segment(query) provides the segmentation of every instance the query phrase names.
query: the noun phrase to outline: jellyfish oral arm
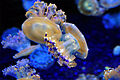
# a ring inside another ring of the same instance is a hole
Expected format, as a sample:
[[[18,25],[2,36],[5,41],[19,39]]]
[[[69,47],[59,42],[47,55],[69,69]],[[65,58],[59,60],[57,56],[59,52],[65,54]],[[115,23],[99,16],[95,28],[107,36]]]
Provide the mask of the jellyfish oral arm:
[[[27,56],[31,54],[34,50],[40,47],[40,45],[33,45],[35,46],[31,46],[25,49],[18,53],[13,56],[14,60],[15,59],[19,58],[23,56]]]

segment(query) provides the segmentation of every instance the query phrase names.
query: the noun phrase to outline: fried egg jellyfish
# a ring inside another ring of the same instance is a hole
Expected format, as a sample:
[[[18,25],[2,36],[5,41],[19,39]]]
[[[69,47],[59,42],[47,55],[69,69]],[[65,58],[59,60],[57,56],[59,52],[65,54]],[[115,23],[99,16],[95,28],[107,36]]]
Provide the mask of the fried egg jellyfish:
[[[38,43],[42,44],[46,44],[48,47],[48,51],[55,57],[53,58],[57,58],[58,62],[62,67],[64,63],[66,65],[70,68],[71,67],[75,67],[77,65],[75,61],[73,60],[76,58],[73,54],[69,54],[73,51],[77,51],[81,53],[80,54],[75,56],[78,56],[83,59],[85,59],[86,58],[88,53],[88,48],[85,39],[83,35],[79,30],[74,24],[68,23],[66,21],[66,17],[65,12],[64,12],[61,10],[56,11],[57,6],[55,4],[51,4],[51,3],[48,5],[42,1],[38,1],[34,3],[34,4],[26,14],[26,18],[27,16],[28,18],[22,25],[22,29],[25,35],[31,40]],[[62,33],[65,32],[65,34]],[[75,47],[72,47],[73,46]]]

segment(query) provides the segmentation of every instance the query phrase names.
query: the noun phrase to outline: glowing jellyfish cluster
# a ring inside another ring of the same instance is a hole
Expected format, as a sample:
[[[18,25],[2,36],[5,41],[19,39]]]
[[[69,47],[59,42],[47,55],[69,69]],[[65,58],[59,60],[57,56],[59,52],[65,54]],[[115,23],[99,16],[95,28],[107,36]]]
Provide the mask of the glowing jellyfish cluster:
[[[28,38],[33,41],[38,43],[47,45],[48,46],[48,50],[52,56],[58,60],[57,62],[61,65],[59,66],[67,65],[70,69],[70,67],[74,67],[78,64],[73,60],[77,57],[74,56],[78,56],[83,59],[85,59],[86,58],[88,53],[88,48],[85,39],[83,35],[75,25],[70,23],[66,22],[66,17],[65,12],[64,12],[61,10],[56,11],[57,7],[55,4],[51,4],[51,3],[48,5],[42,1],[36,1],[32,7],[26,13],[26,17],[28,18],[22,25],[22,29],[24,33],[27,37]],[[79,54],[77,54],[73,55],[73,52],[79,52]]]
[[[104,71],[104,79],[107,80],[120,80],[120,64],[118,67],[114,69],[115,68],[110,68]]]
[[[97,16],[101,15],[106,11],[111,8],[112,8],[116,7],[120,5],[120,0],[77,0],[76,3],[77,1],[78,9],[80,12],[81,13],[85,15],[92,16]]]
[[[42,1],[36,1],[32,7],[26,13],[26,17],[28,18],[22,25],[22,31],[18,29],[17,30],[15,29],[16,32],[10,33],[5,33],[4,39],[1,42],[4,48],[6,48],[8,47],[17,51],[19,52],[13,56],[14,59],[21,58],[19,57],[28,56],[29,54],[29,59],[31,60],[25,59],[20,60],[22,61],[17,61],[17,64],[13,66],[6,68],[2,71],[4,75],[9,75],[14,77],[18,79],[19,80],[40,80],[40,76],[37,74],[35,69],[31,69],[30,66],[31,66],[38,69],[46,69],[52,66],[54,62],[54,59],[56,59],[60,66],[67,65],[69,68],[74,67],[78,64],[73,60],[77,57],[84,59],[86,58],[88,53],[88,49],[86,41],[84,37],[84,36],[75,25],[70,23],[66,22],[66,17],[65,12],[64,12],[61,10],[56,11],[57,7],[55,4],[49,4],[45,3]],[[32,45],[30,41],[31,40],[37,43],[36,45]],[[9,32],[11,30],[7,31]]]
[[[16,78],[18,80],[40,80],[40,77],[37,73],[36,75],[36,70],[31,68],[30,68],[29,64],[29,60],[27,59],[24,59],[17,61],[17,64],[13,66],[10,66],[6,68],[3,70],[2,71],[5,76],[9,75]]]

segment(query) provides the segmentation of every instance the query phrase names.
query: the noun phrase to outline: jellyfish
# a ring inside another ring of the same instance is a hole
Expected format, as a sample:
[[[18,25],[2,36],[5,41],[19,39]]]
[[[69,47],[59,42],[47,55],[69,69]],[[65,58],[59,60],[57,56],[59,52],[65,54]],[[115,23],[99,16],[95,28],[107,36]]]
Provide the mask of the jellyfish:
[[[43,44],[41,44],[40,48],[38,48],[31,53],[29,57],[30,62],[30,66],[34,67],[35,69],[39,69],[42,70],[40,69],[45,70],[51,67],[54,63],[54,57],[53,59],[51,54],[49,54],[47,46]]]
[[[25,79],[30,80],[40,80],[40,77],[37,73],[36,75],[36,70],[31,68],[30,68],[29,64],[29,60],[27,59],[21,59],[23,60],[18,60],[16,65],[12,66],[10,66],[6,68],[3,70],[2,69],[3,75],[7,76],[8,75],[9,75],[16,78],[18,80],[27,80]]]
[[[117,46],[113,49],[113,54],[116,56],[120,55],[120,46],[119,45]]]
[[[108,29],[119,28],[120,26],[120,13],[108,14],[110,13],[106,14],[103,16],[103,20],[102,23],[103,23],[105,28]]]
[[[66,17],[65,12],[64,12],[61,10],[56,11],[56,7],[57,8],[55,4],[49,4],[47,7],[47,3],[45,3],[42,1],[36,1],[33,6],[32,6],[28,12],[26,12],[26,17],[28,18],[22,25],[22,29],[24,33],[27,37],[28,38],[33,41],[37,43],[44,44],[46,44],[48,46],[48,50],[52,56],[58,60],[57,62],[61,65],[59,66],[63,66],[63,64],[67,65],[69,68],[74,67],[76,66],[76,62],[74,60],[76,57],[71,53],[76,51],[80,52],[80,53],[76,55],[83,59],[85,59],[87,57],[88,49],[86,41],[83,35],[79,30],[74,24],[68,23],[66,21]],[[63,33],[64,31],[64,35]],[[72,47],[73,46],[75,47]]]
[[[24,35],[22,31],[15,27],[13,27],[9,29],[4,32],[2,36],[2,40],[1,44],[3,45],[3,48],[8,48],[18,51],[18,53],[17,53],[12,57],[15,59],[25,56],[27,56],[31,54],[32,52],[38,48],[40,48],[40,44],[35,45],[31,45],[30,40],[27,39],[25,35]]]
[[[112,8],[114,8],[120,5],[120,0],[76,0],[76,2],[79,12],[85,15],[90,16],[100,16],[101,15],[106,11]]]
[[[3,48],[9,48],[17,51],[19,52],[12,57],[15,59],[16,59],[23,56],[27,56],[33,52],[33,51],[39,47],[39,43],[38,45],[31,45],[30,39],[29,41],[25,35],[24,35],[23,31],[22,31],[17,28],[13,27],[13,28],[7,30],[3,33],[2,38],[3,39],[1,43],[3,46]]]
[[[79,74],[79,77],[75,80],[100,80],[97,78],[98,77],[92,74],[85,74],[87,75],[83,74]]]
[[[25,56],[26,56],[30,55],[33,51],[40,47],[39,43],[38,45],[32,45],[26,48],[18,53],[17,53],[12,57],[15,59]]]
[[[105,7],[103,8],[108,8],[108,9],[116,7],[120,5],[120,0],[100,0],[99,2],[101,6]]]
[[[81,13],[85,15],[91,16],[95,16],[102,15],[104,13],[105,9],[104,8],[99,6],[99,4],[97,0],[80,0],[76,2],[78,2],[77,6],[78,4],[78,9],[80,12]]]
[[[36,0],[22,0],[23,9],[24,8],[27,12],[32,5],[33,5]]]
[[[1,43],[3,46],[3,48],[9,48],[15,50],[19,52],[24,49],[30,46],[30,42],[23,33],[22,31],[17,28],[13,27],[13,28],[7,30],[3,33],[2,38],[3,39]]]
[[[17,35],[17,34],[19,31],[19,29],[15,27],[12,27],[12,28],[5,30],[1,37],[3,41],[4,40],[5,40],[10,33],[13,37],[13,35]]]
[[[115,68],[110,68],[104,71],[104,79],[107,80],[120,80],[120,64],[118,67],[114,69]]]

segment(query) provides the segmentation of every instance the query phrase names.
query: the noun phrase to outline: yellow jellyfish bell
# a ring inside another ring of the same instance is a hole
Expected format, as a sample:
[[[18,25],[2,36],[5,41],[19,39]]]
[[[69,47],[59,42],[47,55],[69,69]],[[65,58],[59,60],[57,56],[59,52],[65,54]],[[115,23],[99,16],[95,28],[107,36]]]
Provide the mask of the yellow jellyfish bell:
[[[49,34],[48,35],[46,35],[52,38],[56,38],[54,39],[59,40],[62,34],[60,29],[58,25],[51,21],[46,17],[31,17],[27,19],[22,25],[22,29],[24,33],[29,39],[39,43],[45,43],[44,38],[45,33]]]

